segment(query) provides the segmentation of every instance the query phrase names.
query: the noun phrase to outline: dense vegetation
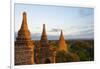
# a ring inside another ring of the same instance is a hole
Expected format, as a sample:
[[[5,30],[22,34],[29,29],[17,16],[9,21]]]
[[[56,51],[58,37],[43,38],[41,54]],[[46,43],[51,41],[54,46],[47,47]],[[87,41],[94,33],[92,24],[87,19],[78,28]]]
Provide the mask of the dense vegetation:
[[[61,58],[57,58],[58,62],[70,62],[74,61],[72,62],[77,61],[93,61],[94,59],[94,40],[68,40],[65,42],[69,45],[68,46],[69,53],[59,52],[57,52],[57,56]],[[57,42],[59,42],[55,40],[54,42],[53,40],[48,42],[51,44],[52,44],[53,47],[58,48]],[[63,57],[62,58],[62,56],[63,56]]]
[[[49,43],[51,47],[51,49],[57,51],[56,53],[56,58],[57,56],[56,61],[57,63],[66,62],[72,62],[85,61],[93,61],[94,59],[94,40],[67,40],[66,43],[68,44],[68,48],[69,52],[67,53],[63,51],[58,51],[57,50],[59,46],[58,45],[58,41],[56,40],[49,40]],[[34,42],[38,44],[39,41]]]
[[[94,59],[94,40],[75,40],[73,41],[69,41],[69,51],[73,53],[76,53],[79,57],[81,62],[82,61],[93,61]]]

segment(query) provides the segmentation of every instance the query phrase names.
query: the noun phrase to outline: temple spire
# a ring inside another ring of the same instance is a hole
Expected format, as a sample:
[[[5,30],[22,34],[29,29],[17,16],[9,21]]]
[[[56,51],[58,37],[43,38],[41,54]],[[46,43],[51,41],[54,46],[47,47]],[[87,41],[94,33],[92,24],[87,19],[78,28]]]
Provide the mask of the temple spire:
[[[63,41],[64,41],[64,38],[62,30],[61,29],[60,39],[58,40]]]
[[[41,39],[41,41],[46,41],[46,43],[48,39],[47,38],[46,31],[45,24],[43,24],[43,29]]]
[[[27,21],[27,17],[26,12],[23,12],[23,18],[22,22],[21,29],[26,30],[28,30]]]
[[[16,39],[20,40],[23,39],[27,40],[31,40],[30,34],[30,30],[29,32],[27,22],[27,17],[26,12],[23,12],[23,17],[21,27],[19,31],[18,32],[18,38]]]
[[[15,46],[15,65],[18,65],[21,64],[19,65],[23,64],[21,65],[26,64],[24,65],[30,64],[34,64],[34,45],[32,40],[31,39],[30,31],[28,29],[27,19],[26,12],[23,12],[23,14],[22,18],[23,16],[22,21],[21,27],[18,32],[18,36],[16,37]],[[27,61],[26,62],[26,60],[27,60]]]
[[[63,33],[61,29],[60,39],[59,37],[59,44],[58,42],[59,46],[59,49],[60,51],[63,50],[66,52],[68,51],[67,45],[64,39]]]

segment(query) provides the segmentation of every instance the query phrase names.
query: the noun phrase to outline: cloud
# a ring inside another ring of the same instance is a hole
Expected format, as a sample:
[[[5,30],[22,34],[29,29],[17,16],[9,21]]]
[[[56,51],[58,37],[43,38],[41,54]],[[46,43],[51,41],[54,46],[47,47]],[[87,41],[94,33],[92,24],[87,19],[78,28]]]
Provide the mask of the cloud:
[[[40,36],[42,34],[40,33],[36,32],[31,35],[37,36]]]
[[[80,17],[82,17],[89,16],[94,14],[93,8],[88,9],[90,8],[86,9],[88,8],[81,8],[80,10],[79,8],[79,13]]]
[[[88,39],[93,39],[94,37],[94,28],[92,27],[86,27],[88,28],[84,27],[85,28],[78,28],[75,30],[76,29],[72,30],[71,29],[71,33],[70,30],[68,35],[65,35],[65,40],[66,38],[70,38],[75,39],[73,38],[77,39],[75,38]]]
[[[92,24],[87,24],[87,25],[75,26],[77,27],[73,26],[73,27],[69,29],[70,30],[65,32],[67,32],[66,35],[67,36],[73,38],[93,38],[94,36],[94,25]]]
[[[36,29],[41,29],[41,27],[36,27]]]
[[[62,30],[58,28],[54,28],[49,31],[50,32],[58,32]]]

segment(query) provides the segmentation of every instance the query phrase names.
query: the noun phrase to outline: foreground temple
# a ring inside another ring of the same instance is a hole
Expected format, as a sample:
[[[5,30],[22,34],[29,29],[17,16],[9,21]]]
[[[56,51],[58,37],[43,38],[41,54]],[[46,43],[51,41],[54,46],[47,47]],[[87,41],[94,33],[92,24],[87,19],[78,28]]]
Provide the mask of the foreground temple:
[[[33,43],[31,39],[30,32],[28,29],[27,20],[26,14],[24,11],[23,16],[23,18],[21,27],[19,31],[18,30],[18,35],[15,42],[15,65],[23,65],[21,64],[25,65],[30,64],[34,64],[34,47]]]

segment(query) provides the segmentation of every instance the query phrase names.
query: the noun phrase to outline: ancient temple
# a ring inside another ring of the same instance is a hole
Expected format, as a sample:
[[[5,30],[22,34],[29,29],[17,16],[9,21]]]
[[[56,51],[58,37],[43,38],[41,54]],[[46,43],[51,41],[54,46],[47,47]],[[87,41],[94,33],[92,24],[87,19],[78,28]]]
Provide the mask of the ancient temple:
[[[58,43],[59,49],[57,50],[61,51],[64,50],[62,51],[68,52],[68,47],[65,41],[62,30],[61,31],[60,37]]]
[[[54,45],[51,43],[50,45],[50,40],[49,42],[47,37],[45,24],[43,24],[42,34],[40,39],[39,41],[35,41],[35,42],[34,44],[32,39],[31,41],[31,37],[30,32],[28,28],[27,21],[27,16],[25,12],[24,11],[23,16],[21,27],[18,32],[18,36],[16,37],[15,44],[15,65],[23,65],[36,64],[40,64],[53,63],[68,62],[75,61],[79,61],[79,57],[75,54],[68,51],[68,43],[66,43],[62,30],[61,29],[61,33],[59,39],[60,40],[55,41],[57,40],[54,40],[56,44],[57,41],[57,43],[58,44]],[[55,46],[57,47],[54,47]]]
[[[60,39],[59,37],[58,45],[58,47],[59,45],[58,50],[56,54],[56,61],[57,63],[66,62],[74,62],[79,61],[79,58],[77,54],[73,53],[71,53],[68,49],[68,45],[65,41],[62,30],[61,29]],[[62,55],[63,55],[63,56],[62,57]]]
[[[41,64],[48,63],[52,63],[53,61],[52,51],[50,49],[50,45],[49,45],[46,33],[45,24],[43,24],[43,29],[40,41],[38,46],[36,46],[35,51],[35,60],[36,64]]]
[[[34,45],[31,39],[30,32],[28,29],[27,20],[27,16],[25,12],[23,14],[23,18],[20,30],[18,31],[18,35],[15,42],[15,65],[21,65],[34,64]]]

